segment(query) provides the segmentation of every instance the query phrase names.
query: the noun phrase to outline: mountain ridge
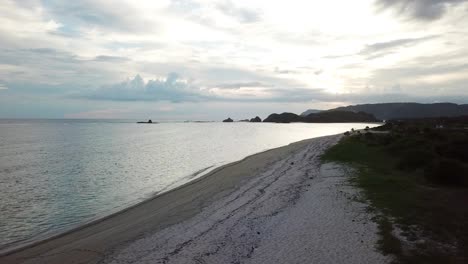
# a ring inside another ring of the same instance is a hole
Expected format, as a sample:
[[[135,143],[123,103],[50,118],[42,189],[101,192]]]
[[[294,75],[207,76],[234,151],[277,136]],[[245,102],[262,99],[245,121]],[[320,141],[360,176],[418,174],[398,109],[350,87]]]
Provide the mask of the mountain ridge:
[[[468,115],[468,104],[440,103],[425,104],[410,102],[403,103],[389,103],[367,104],[352,105],[348,106],[334,108],[327,111],[338,111],[361,112],[369,113],[375,116],[376,118],[384,120],[395,119],[419,118],[438,117],[450,117]]]
[[[305,111],[300,114],[300,116],[304,116],[303,117],[310,115],[308,114],[317,113],[324,111],[324,110],[313,109],[309,109]]]
[[[362,112],[340,111],[322,111],[318,113],[312,113],[306,116],[302,116],[292,113],[287,112],[280,114],[274,113],[268,116],[263,122],[284,123],[300,122],[309,123],[334,123],[357,122],[380,122],[371,114]]]

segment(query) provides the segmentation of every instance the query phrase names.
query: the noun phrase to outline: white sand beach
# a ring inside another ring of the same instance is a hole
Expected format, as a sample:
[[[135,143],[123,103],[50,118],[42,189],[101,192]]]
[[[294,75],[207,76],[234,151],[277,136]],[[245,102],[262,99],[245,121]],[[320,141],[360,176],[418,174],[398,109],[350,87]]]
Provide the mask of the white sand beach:
[[[0,263],[202,263],[385,263],[391,261],[376,250],[377,236],[377,226],[369,219],[373,216],[366,210],[366,206],[355,199],[359,192],[347,182],[350,174],[347,168],[337,164],[321,164],[319,157],[324,150],[337,142],[341,136],[337,135],[307,140],[257,154],[220,168],[190,183],[121,212],[63,235],[0,257]]]

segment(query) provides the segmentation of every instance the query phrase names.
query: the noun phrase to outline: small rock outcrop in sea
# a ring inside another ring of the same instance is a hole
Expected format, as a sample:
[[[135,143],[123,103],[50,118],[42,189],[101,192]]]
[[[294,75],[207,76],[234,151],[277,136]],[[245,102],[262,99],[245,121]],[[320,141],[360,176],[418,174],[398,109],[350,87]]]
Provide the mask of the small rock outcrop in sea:
[[[233,119],[229,118],[226,119],[221,122],[233,122]]]
[[[262,122],[261,118],[257,116],[254,118],[250,119],[250,122]]]
[[[136,122],[139,124],[151,124],[154,122],[150,119],[146,122]]]

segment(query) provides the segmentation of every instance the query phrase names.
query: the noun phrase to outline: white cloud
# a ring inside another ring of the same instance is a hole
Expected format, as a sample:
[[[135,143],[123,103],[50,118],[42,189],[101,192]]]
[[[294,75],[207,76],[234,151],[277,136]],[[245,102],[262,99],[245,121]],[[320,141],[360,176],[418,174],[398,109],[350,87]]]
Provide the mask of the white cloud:
[[[70,2],[57,0],[47,1],[32,0],[22,1],[5,0],[0,7],[0,79],[9,85],[11,91],[16,91],[19,83],[35,83],[38,90],[52,85],[66,97],[73,88],[78,95],[96,91],[94,99],[108,97],[102,86],[139,74],[147,80],[173,72],[178,72],[186,83],[174,89],[160,80],[153,80],[150,86],[146,81],[142,89],[147,92],[128,94],[128,83],[117,89],[118,84],[111,87],[127,94],[120,100],[141,100],[153,96],[146,94],[150,87],[158,87],[161,100],[198,100],[203,96],[232,99],[271,99],[296,101],[303,90],[314,95],[318,89],[326,94],[356,94],[379,93],[399,84],[401,94],[423,97],[432,91],[450,91],[451,95],[466,93],[462,87],[466,70],[454,69],[468,59],[467,1],[457,0],[430,0],[426,6],[420,1],[399,0],[392,2],[384,0],[342,1],[338,0],[322,1],[177,0],[169,1],[120,0],[111,2],[103,0]],[[447,69],[447,72],[420,71],[430,67]],[[225,89],[230,84],[249,84],[236,89]],[[331,100],[326,96],[318,96],[323,100]]]

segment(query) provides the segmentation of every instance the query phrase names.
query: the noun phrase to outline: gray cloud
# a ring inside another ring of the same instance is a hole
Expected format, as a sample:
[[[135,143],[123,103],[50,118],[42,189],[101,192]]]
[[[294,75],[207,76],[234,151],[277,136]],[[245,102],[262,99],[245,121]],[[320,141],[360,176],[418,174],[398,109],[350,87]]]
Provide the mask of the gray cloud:
[[[0,49],[0,65],[4,66],[4,70],[0,71],[0,79],[6,80],[17,83],[26,83],[33,82],[43,84],[65,84],[62,90],[68,90],[71,84],[75,83],[78,85],[97,85],[105,83],[115,79],[118,75],[123,74],[118,71],[133,62],[129,59],[124,57],[102,55],[92,58],[83,58],[73,53],[57,49],[49,48],[32,48],[30,49]]]
[[[65,35],[76,35],[74,28],[81,25],[108,29],[113,31],[136,32],[141,32],[149,29],[145,25],[145,20],[132,7],[121,2],[117,3],[113,3],[108,1],[96,0],[64,1],[58,0],[49,0],[43,3],[46,11],[66,26],[59,29],[60,30],[59,34]],[[114,5],[120,5],[117,7]]]
[[[349,57],[356,55],[354,54],[344,54],[342,55],[330,55],[324,56],[321,58],[328,59],[337,59]]]
[[[402,92],[400,85],[395,85],[380,92],[376,91],[370,91],[365,93],[359,92],[354,93],[334,94],[326,92],[322,89],[310,89],[300,88],[279,90],[275,91],[275,96],[269,101],[273,102],[289,102],[293,103],[300,102],[343,102],[347,104],[372,103],[406,102],[418,102],[422,103],[441,102],[449,102],[465,104],[468,102],[468,95],[462,95],[443,93],[445,94],[435,94],[415,95]],[[259,100],[262,101],[267,101],[269,100]]]
[[[270,73],[272,72],[253,69],[244,69],[236,67],[230,67],[227,65],[217,65],[205,63],[189,62],[180,63],[178,62],[166,62],[162,63],[156,62],[144,62],[136,64],[136,72],[142,73],[142,76],[150,76],[154,75],[161,76],[168,72],[175,72],[183,76],[185,80],[189,80],[192,86],[207,88],[234,89],[241,87],[273,87],[298,87],[303,84],[285,77],[280,78]]]
[[[468,55],[463,53],[455,52],[451,52],[428,56],[420,56],[403,61],[398,65],[391,66],[383,68],[373,69],[370,81],[373,82],[374,86],[384,86],[389,83],[399,82],[407,80],[417,80],[423,77],[433,77],[447,74],[465,76],[464,81],[468,81],[468,62],[467,64]],[[441,86],[450,87],[450,78],[442,84],[435,82],[434,86]],[[461,89],[460,93],[467,91],[466,89]],[[424,83],[425,87],[430,84]],[[455,80],[460,80],[460,78],[455,78]]]
[[[272,85],[260,82],[252,81],[254,82],[242,82],[226,83],[222,83],[214,86],[218,87],[216,88],[227,89],[239,89],[242,87],[271,87]]]
[[[202,6],[199,2],[192,0],[173,0],[170,2],[169,9],[169,10],[181,12],[188,12],[196,10],[201,8]]]
[[[461,64],[451,65],[444,64],[433,66],[428,66],[422,67],[424,66],[414,67],[400,67],[380,69],[376,71],[378,74],[379,79],[383,79],[383,77],[388,76],[389,79],[395,80],[395,77],[404,78],[416,78],[422,76],[429,76],[441,74],[455,73],[460,72],[464,72],[468,71],[468,64]]]
[[[322,94],[322,90],[318,89],[288,88],[277,88],[265,83],[256,81],[246,82],[242,82],[222,83],[211,87],[203,89],[184,80],[176,73],[171,73],[163,80],[151,80],[146,83],[138,74],[135,78],[116,84],[103,86],[95,90],[73,95],[74,98],[85,98],[94,100],[115,101],[160,101],[183,102],[222,101],[255,102],[301,102],[309,100],[312,98],[325,98]],[[213,88],[224,90],[239,90],[242,88],[251,88],[254,93],[256,88],[260,89],[269,95],[256,96],[252,94],[241,94],[237,96],[227,95],[212,92]]]
[[[211,14],[213,11],[219,15],[228,17],[242,24],[249,24],[259,22],[262,20],[262,13],[255,9],[239,7],[235,2],[228,0],[220,0],[211,5],[205,5],[207,4],[197,0],[172,0],[166,11],[168,12],[177,14],[178,16],[209,28],[212,28],[226,32],[237,34],[241,32],[240,28],[235,28],[218,22],[213,16],[206,14]]]
[[[246,94],[234,97],[210,93],[210,89],[201,89],[184,81],[175,73],[171,73],[163,80],[151,80],[145,83],[142,78],[138,75],[133,79],[113,85],[108,85],[78,97],[95,100],[112,101],[168,101],[176,103],[187,102],[247,102],[258,103],[262,102],[279,103],[329,102],[347,102],[351,103],[382,102],[410,101],[419,102],[436,102],[449,101],[462,103],[467,101],[468,95],[451,95],[448,93],[419,96],[405,93],[403,88],[398,83],[378,91],[368,89],[364,94],[362,91],[354,93],[334,94],[320,88],[281,88],[270,86],[266,88],[264,83],[256,82],[234,83],[227,83],[219,85],[215,88],[222,89],[238,90],[241,87],[249,87],[255,89],[255,87],[261,87],[262,91],[268,93],[268,95],[256,96]]]
[[[377,7],[381,10],[389,9],[393,9],[399,15],[404,15],[414,19],[426,21],[436,20],[443,16],[449,6],[455,5],[466,1],[468,0],[377,0],[376,3]]]
[[[221,12],[228,16],[230,16],[236,18],[239,22],[244,23],[253,23],[259,21],[261,17],[260,13],[252,9],[240,8],[236,6],[235,6],[233,2],[229,0],[227,0],[220,3],[216,6]]]
[[[283,74],[293,74],[298,72],[294,70],[284,69],[280,69],[279,67],[275,67],[274,71],[276,72],[274,73]]]
[[[121,101],[169,101],[173,102],[192,101],[199,101],[204,97],[198,88],[192,87],[188,84],[180,79],[177,73],[169,73],[165,80],[151,80],[145,83],[143,79],[138,75],[133,79],[122,82],[117,84],[104,86],[96,90],[80,96],[90,99],[98,100]]]
[[[130,59],[125,57],[115,56],[103,55],[99,55],[94,58],[94,61],[105,62],[123,62],[130,61]]]
[[[45,71],[49,69],[68,70],[75,65],[80,63],[80,61],[75,54],[50,48],[35,48],[31,49],[0,49],[0,63],[6,65],[10,65],[35,68],[33,72],[28,72],[31,74],[41,71]]]
[[[393,53],[396,48],[409,47],[429,40],[439,37],[437,36],[425,36],[427,37],[415,38],[409,38],[392,40],[392,41],[374,43],[368,45],[359,52],[359,55],[365,55],[368,59],[372,59],[384,56]]]
[[[406,61],[402,61],[398,66],[387,67],[373,70],[369,78],[365,82],[376,89],[384,90],[384,87],[390,87],[400,83],[401,92],[404,93],[421,95],[423,97],[430,94],[435,97],[445,95],[453,95],[457,94],[461,96],[465,99],[468,94],[466,87],[468,80],[468,65],[466,62],[466,55],[458,53],[448,53],[439,55],[416,57]],[[456,95],[452,98],[456,99]]]
[[[61,63],[61,67],[63,67],[63,64],[73,64],[83,62],[87,60],[81,59],[76,55],[70,52],[52,48],[32,48],[30,49],[0,49],[0,61],[2,64],[21,65],[46,65],[50,67],[55,63]],[[93,60],[101,60],[110,59],[110,56],[98,56]]]

